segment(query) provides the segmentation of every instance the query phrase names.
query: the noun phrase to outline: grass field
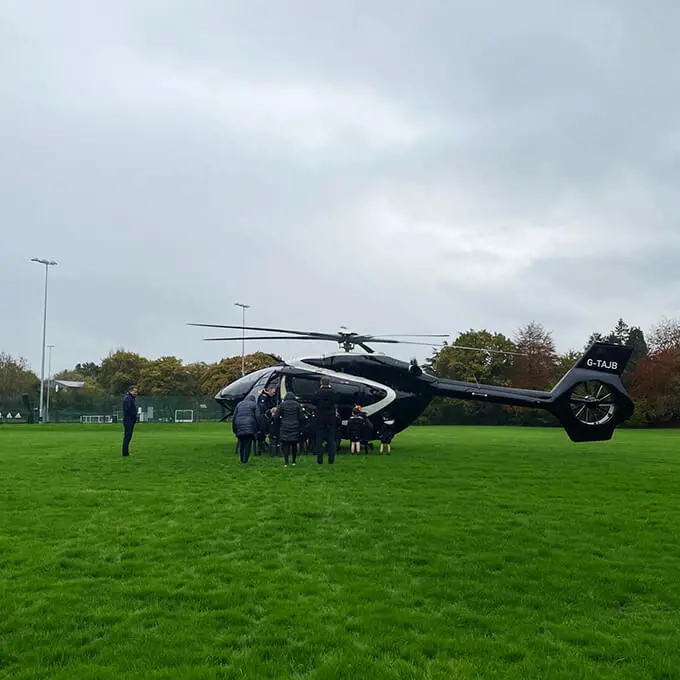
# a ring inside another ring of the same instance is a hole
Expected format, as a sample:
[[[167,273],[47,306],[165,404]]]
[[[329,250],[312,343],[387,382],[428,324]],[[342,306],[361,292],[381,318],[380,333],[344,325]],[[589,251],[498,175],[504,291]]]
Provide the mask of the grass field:
[[[396,438],[392,457],[339,455],[333,467],[302,455],[296,468],[283,468],[282,459],[262,457],[240,466],[228,425],[138,425],[129,459],[120,457],[121,427],[104,425],[0,427],[0,678],[312,678],[316,679],[447,678],[679,678],[680,666],[680,432],[619,430],[611,442],[575,445],[559,429],[479,428],[413,428]]]

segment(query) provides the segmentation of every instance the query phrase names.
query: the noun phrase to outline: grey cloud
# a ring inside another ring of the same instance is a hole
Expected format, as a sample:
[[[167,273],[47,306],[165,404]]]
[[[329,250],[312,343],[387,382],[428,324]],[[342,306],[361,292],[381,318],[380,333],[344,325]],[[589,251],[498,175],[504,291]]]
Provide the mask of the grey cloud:
[[[210,360],[241,351],[239,345],[200,344],[204,331],[185,327],[187,321],[239,322],[238,298],[254,304],[248,318],[252,323],[333,330],[342,323],[367,332],[449,332],[480,326],[508,333],[535,317],[553,330],[559,349],[579,347],[592,330],[609,326],[621,315],[643,327],[678,308],[672,279],[680,256],[678,233],[677,27],[680,5],[668,2],[506,2],[396,4],[391,2],[127,2],[93,4],[26,2],[0,8],[0,149],[1,289],[11,322],[3,327],[1,348],[25,356],[39,368],[42,279],[30,256],[49,256],[61,263],[52,275],[49,335],[59,367],[102,356],[119,344],[146,354]],[[287,355],[332,349],[327,345],[274,343],[265,347]],[[396,348],[396,356],[427,356],[427,348]]]

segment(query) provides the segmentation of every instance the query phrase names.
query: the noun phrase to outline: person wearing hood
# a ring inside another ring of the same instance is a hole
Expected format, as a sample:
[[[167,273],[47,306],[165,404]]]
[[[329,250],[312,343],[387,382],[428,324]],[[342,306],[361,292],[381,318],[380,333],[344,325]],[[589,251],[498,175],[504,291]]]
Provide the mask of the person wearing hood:
[[[240,459],[241,464],[247,463],[249,458],[252,444],[256,436],[257,432],[256,407],[257,407],[255,395],[250,395],[245,399],[238,403],[234,411],[232,421],[232,429],[238,440]]]
[[[292,465],[296,466],[297,449],[305,423],[302,407],[293,394],[288,392],[278,409],[275,416],[279,427],[279,439],[283,451],[284,459],[284,464],[287,468],[289,455],[292,455]]]

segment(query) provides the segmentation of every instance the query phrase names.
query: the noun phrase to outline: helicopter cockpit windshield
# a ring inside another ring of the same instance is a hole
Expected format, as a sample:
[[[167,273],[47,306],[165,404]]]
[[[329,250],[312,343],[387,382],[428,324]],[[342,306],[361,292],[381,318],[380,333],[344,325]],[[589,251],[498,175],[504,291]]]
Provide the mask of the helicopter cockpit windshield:
[[[276,372],[276,368],[268,367],[248,374],[227,385],[217,394],[215,398],[224,408],[227,416],[232,414],[238,402],[242,400],[251,393],[256,394],[260,390],[266,387]],[[276,383],[276,378],[272,383]]]

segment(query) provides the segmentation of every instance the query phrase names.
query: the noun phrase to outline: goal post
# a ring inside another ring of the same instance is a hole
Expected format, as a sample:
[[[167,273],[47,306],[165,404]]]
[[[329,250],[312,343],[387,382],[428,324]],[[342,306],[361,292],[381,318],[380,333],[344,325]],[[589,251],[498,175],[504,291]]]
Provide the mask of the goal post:
[[[183,409],[175,411],[175,416],[174,421],[177,423],[187,423],[194,422],[194,413],[193,409]]]
[[[113,420],[111,415],[80,415],[80,422],[84,424],[91,424],[112,423]]]

